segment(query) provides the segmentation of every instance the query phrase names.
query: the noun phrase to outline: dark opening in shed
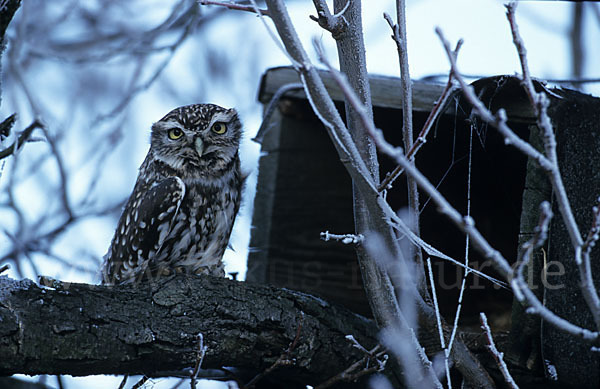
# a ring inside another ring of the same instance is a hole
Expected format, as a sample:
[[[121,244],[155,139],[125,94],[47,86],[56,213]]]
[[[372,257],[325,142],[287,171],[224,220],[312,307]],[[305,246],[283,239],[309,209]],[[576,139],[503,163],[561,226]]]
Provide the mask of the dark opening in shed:
[[[314,294],[342,304],[361,314],[370,315],[353,247],[334,242],[325,242],[318,239],[321,232],[354,233],[351,182],[321,123],[314,114],[302,91],[296,91],[279,101],[279,110],[271,119],[271,129],[264,140],[255,206],[248,275],[248,281],[265,282]],[[470,117],[469,109],[456,95],[415,159],[419,168],[462,213],[467,214],[467,195],[469,163],[471,157],[471,214],[487,239],[508,258],[516,258],[522,198],[527,159],[504,143],[498,134]],[[469,276],[461,323],[476,325],[478,311],[485,311],[497,327],[508,328],[512,293],[476,276]],[[399,97],[399,80],[391,77],[371,77],[375,122],[392,144],[401,145],[402,112]],[[465,257],[465,237],[440,215],[422,194],[422,235],[425,241],[462,263]],[[463,269],[442,259],[432,258],[442,314],[451,320],[456,309]],[[509,113],[513,127],[521,137],[528,140],[531,115],[518,104],[522,96],[490,89],[490,85],[497,85],[501,80],[491,79],[483,82],[479,92],[489,94],[487,100],[491,105],[514,106]],[[418,133],[442,89],[442,85],[415,82],[414,129]],[[267,72],[263,79],[259,99],[266,104],[280,86],[297,81],[295,72],[288,68],[276,68]],[[388,199],[394,209],[400,210],[407,205],[405,177],[401,177],[387,193]],[[494,276],[491,265],[471,249],[469,253],[470,266]],[[341,94],[324,73],[324,80],[342,113]],[[396,167],[388,158],[380,157],[381,177]]]

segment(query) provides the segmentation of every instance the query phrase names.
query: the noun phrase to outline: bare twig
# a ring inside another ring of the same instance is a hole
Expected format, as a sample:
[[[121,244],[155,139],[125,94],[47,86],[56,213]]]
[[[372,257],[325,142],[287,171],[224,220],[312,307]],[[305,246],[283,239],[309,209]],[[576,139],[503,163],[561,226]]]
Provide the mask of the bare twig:
[[[294,29],[283,1],[279,0],[267,0],[267,4],[278,32],[282,39],[290,56],[297,62],[304,65],[298,68],[308,100],[315,113],[324,124],[330,136],[342,162],[359,190],[364,193],[376,191],[376,186],[368,169],[336,108],[315,68],[311,63]],[[388,276],[379,274],[376,266],[364,265],[373,273],[364,277],[373,279],[373,285],[368,282],[364,284],[369,296],[376,319],[379,324],[384,324],[389,316],[395,316],[400,311]],[[383,213],[382,204],[374,197],[365,195],[365,202],[374,221],[381,224],[372,228],[383,232],[388,226],[389,216]],[[396,237],[390,236],[394,241]],[[375,282],[378,283],[375,289]]]
[[[583,71],[583,64],[585,63],[584,32],[584,15],[583,8],[585,4],[582,2],[575,2],[573,5],[573,11],[571,21],[570,35],[571,51],[571,71],[573,78],[581,78]]]
[[[384,13],[384,16],[393,32],[392,38],[395,42],[397,47],[402,88],[402,113],[403,121],[402,130],[404,149],[407,150],[413,146],[412,88],[412,83],[409,71],[407,44],[406,17],[406,7],[405,0],[396,0],[396,8],[397,24],[394,24],[390,16]],[[409,209],[411,226],[416,235],[420,236],[419,194],[416,183],[411,177],[406,177],[407,183],[408,209]],[[415,263],[420,267],[417,268],[421,271],[423,263],[422,251],[418,248],[416,248],[413,255]],[[409,161],[414,164],[414,159],[409,156]]]
[[[361,244],[365,237],[361,234],[355,235],[357,234],[335,234],[328,232],[330,231],[320,232],[320,238],[324,241],[328,241],[332,240],[339,241],[344,244]]]
[[[10,270],[10,266],[9,264],[5,264],[0,267],[0,274],[8,270],[9,268]]]
[[[525,300],[522,293],[523,285],[527,285],[523,275],[525,267],[528,265],[534,249],[541,247],[547,238],[548,230],[550,221],[553,216],[550,205],[546,200],[540,204],[539,213],[539,221],[533,232],[533,236],[519,248],[515,278],[521,286],[515,289],[515,295],[518,300],[521,301]]]
[[[0,123],[0,144],[7,137],[8,137],[17,118],[17,114],[13,113],[5,119]]]
[[[472,104],[474,109],[482,119],[497,128],[503,137],[506,144],[512,145],[534,160],[546,171],[551,171],[553,167],[552,163],[546,157],[527,142],[523,140],[519,137],[508,127],[506,113],[504,109],[499,109],[494,116],[481,101],[477,97],[472,86],[468,85],[457,68],[456,59],[452,53],[449,43],[444,36],[440,28],[436,28],[436,32],[442,42],[451,66],[451,72],[453,76],[459,83],[462,91],[467,100]]]
[[[356,94],[351,88],[345,76],[335,69],[333,67],[325,55],[323,48],[319,40],[315,38],[312,40],[319,59],[328,69],[333,79],[337,83],[348,102],[356,112],[360,120],[362,125],[368,133],[375,132],[380,130],[375,129],[375,126],[366,109],[362,104]]]
[[[63,380],[61,375],[55,375],[58,386],[58,389],[64,389],[65,387]]]
[[[134,385],[133,385],[131,389],[138,389],[142,387],[149,379],[149,377],[148,376],[144,376]]]
[[[362,193],[365,207],[371,222],[370,229],[381,233],[384,244],[396,258],[400,258],[398,243],[394,232],[390,229],[392,217],[396,217],[395,213],[378,193],[376,184],[371,173],[343,122],[314,67],[311,63],[302,46],[282,0],[266,0],[271,17],[290,56],[301,66],[297,67],[309,102],[315,113],[325,126],[330,136],[343,164],[354,181],[356,190]],[[390,277],[378,267],[373,258],[365,258],[361,263],[361,268],[369,301],[379,327],[394,326],[397,320],[401,320],[402,316]],[[491,379],[469,353],[464,350],[456,356],[461,363],[460,368],[467,373],[469,379],[474,385],[485,386],[491,384]],[[415,355],[420,355],[428,380],[439,383],[431,369],[431,364],[426,364],[427,357],[418,349]],[[424,309],[426,303],[415,293],[420,300],[419,309]],[[410,347],[419,347],[415,337]],[[354,117],[353,121],[361,121]]]
[[[521,63],[522,71],[522,82],[537,117],[537,125],[542,130],[545,153],[551,165],[551,169],[546,171],[553,187],[560,212],[570,237],[574,252],[575,262],[579,271],[580,289],[594,319],[596,329],[600,331],[600,297],[596,289],[592,275],[589,255],[582,255],[584,242],[575,219],[562,179],[558,164],[556,150],[556,141],[553,128],[547,111],[549,100],[544,93],[536,93],[530,74],[527,63],[525,46],[519,32],[515,17],[516,3],[510,3],[507,7],[507,17],[510,24],[514,44],[517,49]]]
[[[431,259],[428,257],[426,262],[428,271],[430,286],[431,287],[434,306],[438,330],[440,341],[440,345],[444,352],[444,357],[445,371],[447,379],[448,388],[451,389],[452,387],[450,372],[449,356],[449,350],[446,346],[445,338],[444,336],[441,317],[438,302],[434,279],[431,263]]]
[[[280,50],[290,61],[293,67],[297,70],[304,66],[303,64],[298,62],[294,56],[286,49],[282,43],[278,38],[271,28],[261,13],[255,0],[250,0],[254,9],[256,14],[259,15],[260,20],[269,35],[275,44]],[[269,13],[270,13],[271,6],[268,5]]]
[[[383,357],[387,357],[385,351],[381,351],[370,358],[366,357],[350,366],[345,370],[321,384],[317,385],[314,389],[325,389],[339,382],[353,382],[364,376],[372,374],[384,370],[387,359],[379,360]],[[361,367],[374,359],[376,361],[376,365],[369,367]],[[375,350],[374,348],[371,352]]]
[[[585,240],[582,247],[582,256],[589,256],[592,249],[595,245],[600,237],[600,196],[598,200],[598,202],[592,209],[592,224]]]
[[[511,286],[517,297],[522,301],[533,308],[530,312],[535,312],[556,327],[576,337],[592,343],[597,342],[600,337],[600,333],[580,327],[556,315],[543,305],[523,280],[519,280],[507,261],[498,251],[493,248],[475,227],[473,219],[468,217],[462,217],[459,213],[416,168],[412,167],[402,155],[395,153],[396,160],[405,169],[406,173],[414,177],[419,185],[431,198],[438,207],[440,212],[449,218],[460,230],[469,235],[474,247],[487,259],[491,260],[495,267],[507,280],[511,281]],[[451,61],[452,66],[454,66],[454,60],[450,54],[451,50],[441,31],[437,29],[438,35],[440,35]],[[379,133],[375,133],[378,142],[385,142]],[[454,69],[453,74],[464,83],[458,72]],[[463,89],[465,95],[470,92],[468,87],[467,92]],[[475,102],[483,106],[476,98]],[[500,122],[505,126],[505,120]],[[387,149],[384,144],[383,150]]]
[[[451,350],[458,330],[458,324],[461,312],[464,293],[466,288],[466,281],[469,274],[469,258],[470,240],[469,235],[465,235],[465,252],[464,256],[465,272],[462,278],[456,311],[451,334],[448,344],[448,354]],[[468,173],[467,178],[467,212],[466,217],[471,218],[471,188],[472,166],[473,126],[470,127],[469,146]]]
[[[196,357],[196,361],[190,378],[190,385],[191,389],[196,389],[196,380],[202,364],[205,355],[208,347],[204,343],[203,333],[198,333],[197,337],[198,339],[198,348]]]
[[[556,142],[552,125],[549,117],[547,113],[547,109],[549,102],[548,98],[542,93],[537,93],[531,79],[527,63],[526,50],[518,29],[515,18],[516,3],[507,4],[507,15],[511,28],[514,44],[517,49],[521,63],[522,71],[522,83],[536,115],[538,127],[542,130],[545,151],[546,155],[544,159],[535,158],[535,154],[526,153],[526,155],[533,157],[548,174],[553,186],[561,214],[564,220],[572,242],[576,250],[583,242],[570,205],[558,167],[556,152]],[[600,319],[596,323],[600,326]]]
[[[299,83],[291,83],[282,86],[276,91],[270,101],[266,108],[263,116],[263,120],[260,127],[257,132],[256,136],[252,140],[258,144],[262,144],[265,135],[270,129],[269,125],[271,117],[275,111],[281,98],[285,96],[288,92],[303,89],[303,84]]]
[[[124,375],[122,380],[118,388],[119,389],[124,389],[125,386],[127,382],[129,376],[128,375]]]
[[[354,363],[346,369],[338,374],[330,378],[324,382],[316,386],[315,389],[324,389],[340,382],[352,382],[366,375],[372,374],[384,370],[388,357],[385,350],[380,350],[382,346],[378,345],[369,351],[361,345],[351,334],[345,337],[353,343],[354,347],[362,351],[365,355],[362,359]],[[369,367],[372,362],[373,365]]]
[[[252,5],[245,5],[237,3],[225,1],[202,0],[198,0],[200,5],[213,5],[220,6],[224,7],[228,9],[235,10],[244,11],[252,13],[257,13],[256,8]],[[270,16],[268,10],[262,9],[257,9],[261,16]]]
[[[390,15],[384,12],[384,18],[388,23],[393,33],[392,38],[396,43],[399,59],[402,93],[403,126],[402,130],[404,142],[404,147],[407,151],[413,144],[412,121],[412,84],[409,71],[407,49],[406,23],[405,12],[405,4],[404,0],[396,0],[397,24],[394,23]]]
[[[140,67],[134,76],[128,91],[122,99],[107,113],[98,116],[95,120],[97,122],[113,117],[122,112],[137,95],[151,87],[167,67],[173,58],[175,53],[182,45],[186,40],[186,39],[195,29],[196,25],[193,18],[190,17],[176,41],[163,49],[169,51],[171,55],[166,56],[156,68],[152,74],[142,83],[137,82],[138,78],[141,78],[142,70],[145,60],[139,62]],[[190,8],[190,14],[194,14],[194,8]]]
[[[31,135],[33,131],[37,128],[41,128],[44,126],[40,122],[36,120],[25,129],[20,134],[15,142],[6,148],[0,151],[0,159],[6,158],[11,155],[23,145]]]
[[[600,339],[600,333],[577,326],[564,319],[557,316],[543,305],[525,283],[517,280],[510,265],[500,252],[494,249],[481,234],[475,226],[473,219],[469,217],[464,217],[454,208],[422,173],[410,165],[406,159],[401,155],[396,154],[396,161],[404,168],[406,173],[414,177],[418,184],[431,198],[434,203],[438,206],[439,212],[449,218],[463,233],[468,234],[473,245],[481,254],[485,258],[491,261],[502,276],[511,282],[511,286],[516,295],[522,295],[525,303],[533,307],[534,311],[551,324],[562,330],[588,342],[594,343]],[[376,134],[378,141],[383,141],[380,134]]]
[[[60,182],[59,186],[63,210],[66,214],[68,221],[73,221],[74,215],[71,205],[68,187],[68,176],[66,167],[63,159],[63,155],[59,151],[56,138],[43,126],[41,128],[52,152],[52,156],[56,162],[59,174]]]
[[[349,0],[341,11],[335,14],[331,13],[325,0],[312,0],[317,11],[317,17],[309,15],[310,19],[317,22],[320,26],[331,33],[334,39],[339,39],[348,27],[348,23],[343,15],[350,5],[350,0]]]
[[[504,378],[506,383],[513,389],[520,389],[516,383],[512,377],[504,360],[503,359],[503,353],[497,349],[493,339],[490,327],[489,327],[486,315],[482,311],[480,314],[480,319],[481,327],[485,334],[487,339],[488,343],[487,347],[490,352],[494,358]]]
[[[278,358],[274,363],[262,372],[258,374],[253,378],[245,385],[242,387],[249,389],[254,388],[257,383],[266,376],[273,372],[277,368],[281,366],[287,366],[294,365],[296,362],[294,358],[290,358],[291,354],[295,348],[299,340],[301,332],[304,319],[304,314],[301,310],[301,315],[298,324],[296,334],[294,338],[287,348]]]
[[[423,127],[416,140],[412,145],[406,154],[407,159],[413,159],[421,147],[426,143],[426,139],[429,132],[433,125],[441,114],[446,106],[448,99],[452,94],[453,89],[452,74],[450,73],[445,87],[440,97],[436,102],[429,115]],[[397,166],[392,172],[388,173],[380,185],[378,189],[380,192],[391,187],[391,184],[402,174],[403,170],[401,166]],[[455,57],[457,55],[459,50],[462,45],[463,41],[459,40],[455,48],[454,53]]]
[[[419,319],[415,316],[414,305],[420,296],[416,288],[414,272],[401,258],[394,257],[384,245],[380,236],[371,232],[365,239],[364,245],[371,256],[377,260],[379,266],[383,267],[392,278],[393,284],[401,287],[402,292],[399,296],[400,303],[402,308],[397,318],[390,320],[390,324],[379,333],[382,344],[388,348],[405,371],[411,373],[403,375],[407,387],[433,387],[441,389],[442,385],[432,368],[432,364],[425,353],[417,338],[413,329]]]

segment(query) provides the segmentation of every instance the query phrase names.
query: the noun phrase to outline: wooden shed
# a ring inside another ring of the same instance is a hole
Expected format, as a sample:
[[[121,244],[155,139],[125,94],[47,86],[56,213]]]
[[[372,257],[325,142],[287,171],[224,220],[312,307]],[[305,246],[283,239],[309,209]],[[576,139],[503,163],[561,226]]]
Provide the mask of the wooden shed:
[[[278,110],[269,118],[269,130],[263,141],[254,211],[247,281],[265,283],[307,292],[341,304],[363,315],[370,315],[353,246],[320,240],[320,232],[354,233],[351,182],[323,126],[313,112],[302,89],[291,91],[278,101]],[[516,259],[518,244],[529,238],[537,222],[537,207],[542,200],[551,198],[551,189],[543,174],[519,152],[507,146],[498,133],[471,114],[470,106],[456,93],[417,156],[416,165],[462,213],[466,214],[470,158],[471,214],[485,237],[508,259]],[[513,293],[478,277],[471,277],[464,301],[461,328],[478,330],[477,314],[485,311],[496,330],[509,331],[509,356],[515,364],[548,373],[540,355],[558,370],[559,382],[568,379],[585,387],[600,382],[600,357],[582,349],[586,347],[548,326],[542,326],[539,317],[526,315],[518,304],[513,311]],[[600,169],[591,168],[600,165],[600,99],[563,89],[550,91],[552,120],[555,124],[567,191],[572,195],[578,221],[583,230],[590,225],[590,210],[600,192]],[[501,107],[507,110],[510,126],[520,136],[536,144],[539,138],[533,114],[517,79],[509,75],[480,79],[473,84],[480,98],[494,111]],[[402,116],[400,79],[373,75],[370,80],[375,122],[390,143],[400,145]],[[539,254],[529,278],[536,291],[555,312],[572,317],[574,306],[579,311],[576,322],[593,330],[593,322],[578,292],[578,283],[572,278],[553,279],[554,285],[570,283],[566,289],[548,289],[543,287],[548,279],[542,269],[543,257]],[[465,255],[465,238],[421,195],[421,229],[424,240],[461,262]],[[463,271],[460,267],[435,259],[434,270],[442,312],[448,319],[454,316]],[[443,88],[443,84],[413,81],[414,129],[419,131]],[[570,277],[577,277],[577,269],[567,258],[572,257],[562,223],[557,216],[554,221],[546,259],[561,261]],[[280,87],[300,81],[292,67],[269,69],[262,78],[258,99],[266,106]],[[586,358],[580,365],[589,369],[591,363],[597,373],[585,375],[557,352],[556,343],[546,344],[542,337],[567,344]],[[399,179],[386,195],[393,208],[399,210],[407,205],[404,179]],[[343,96],[329,75],[322,71],[322,77],[339,110],[343,111]],[[470,266],[495,276],[490,263],[471,250]],[[382,178],[395,165],[382,156],[379,160]],[[600,261],[595,262],[596,283],[600,278]],[[585,181],[585,192],[579,189]]]

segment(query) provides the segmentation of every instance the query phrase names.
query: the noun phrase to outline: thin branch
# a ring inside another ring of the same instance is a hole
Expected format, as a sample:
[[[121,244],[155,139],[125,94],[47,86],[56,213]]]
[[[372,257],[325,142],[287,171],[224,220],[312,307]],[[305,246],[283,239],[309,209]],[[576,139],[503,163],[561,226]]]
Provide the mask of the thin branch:
[[[371,174],[346,127],[314,66],[311,63],[300,41],[287,12],[285,5],[282,0],[267,0],[267,4],[278,32],[290,56],[298,63],[303,64],[298,69],[309,102],[315,113],[325,126],[343,165],[347,170],[354,181],[358,190],[364,193],[365,202],[371,216],[377,225],[376,230],[384,231],[387,227],[389,219],[381,208],[383,203],[378,200],[377,196],[369,196],[365,194],[376,192],[376,185],[372,178]],[[385,324],[388,317],[396,317],[399,312],[399,309],[389,277],[384,274],[374,274],[380,272],[376,268],[367,263],[366,267],[373,272],[373,276],[378,278],[378,285],[371,288],[368,284],[366,286],[377,322],[381,325]]]
[[[584,31],[584,15],[583,8],[585,4],[581,2],[574,2],[572,15],[570,32],[569,36],[571,45],[571,72],[574,78],[580,78],[583,72],[583,66],[585,62]]]
[[[373,139],[379,150],[396,159],[397,163],[410,175],[415,178],[417,183],[431,198],[438,207],[440,212],[451,220],[463,233],[468,234],[474,246],[485,258],[490,260],[498,271],[509,281],[516,296],[522,296],[520,300],[533,308],[531,312],[537,314],[556,327],[576,337],[592,343],[597,342],[600,337],[600,333],[580,327],[558,316],[544,306],[526,284],[516,278],[515,272],[500,252],[494,249],[475,227],[473,219],[469,217],[464,217],[454,208],[420,171],[410,164],[402,153],[401,149],[394,147],[384,140],[382,133],[371,124],[365,128]],[[454,67],[456,62],[451,50],[439,27],[436,31],[444,44],[452,66],[454,75],[464,87],[462,91],[466,94],[473,93],[474,105],[479,104],[482,108],[482,113],[491,115],[491,121],[495,118],[474,95],[472,88],[465,84],[460,75]],[[506,125],[505,117],[500,123],[512,134],[517,137]],[[538,154],[545,160],[544,156],[539,153],[527,143],[523,142],[526,146],[532,148],[534,155]]]
[[[412,83],[410,77],[408,64],[405,10],[405,5],[404,0],[397,0],[396,3],[398,21],[396,25],[387,13],[383,13],[385,18],[393,32],[392,38],[395,42],[397,47],[399,61],[402,90],[403,129],[402,130],[404,143],[404,147],[407,151],[413,144],[412,121]]]
[[[131,102],[136,97],[142,92],[151,87],[171,62],[174,57],[176,52],[182,45],[190,34],[195,30],[196,24],[192,23],[195,19],[191,18],[184,27],[183,30],[175,42],[162,49],[164,50],[168,50],[169,54],[163,59],[148,78],[148,79],[141,83],[137,84],[138,77],[141,78],[143,63],[147,58],[142,58],[140,61],[140,68],[136,75],[133,78],[132,84],[125,96],[107,113],[98,116],[94,121],[94,125],[109,118],[113,118],[124,110]],[[194,12],[192,8],[189,12]]]
[[[413,176],[420,188],[424,190],[438,207],[439,212],[447,217],[464,233],[469,235],[474,247],[479,251],[484,258],[490,260],[501,275],[508,280],[516,296],[523,296],[520,300],[533,308],[532,312],[539,314],[542,318],[561,330],[588,342],[595,343],[600,339],[600,333],[577,326],[564,319],[559,317],[549,310],[540,302],[535,294],[528,288],[527,283],[519,281],[510,265],[500,252],[492,247],[475,226],[473,219],[469,217],[464,217],[453,207],[424,175],[413,166],[402,155],[394,154],[397,162],[405,169],[406,174]],[[376,143],[385,142],[379,133],[375,133]],[[388,143],[388,148],[392,148]],[[381,149],[386,150],[385,146]]]
[[[281,98],[285,96],[289,92],[297,90],[302,90],[304,87],[302,83],[290,83],[282,86],[274,93],[265,110],[260,128],[258,130],[256,136],[252,140],[258,144],[262,144],[265,135],[270,129],[271,117],[275,111]]]
[[[43,132],[52,153],[53,158],[55,159],[59,174],[60,182],[60,186],[59,186],[63,209],[66,213],[68,222],[73,221],[74,215],[69,197],[68,186],[68,179],[67,170],[64,161],[57,144],[56,140],[49,132],[46,128],[42,126],[41,129]]]
[[[10,265],[9,264],[5,264],[0,267],[0,274],[10,269]]]
[[[134,385],[133,385],[131,389],[138,389],[142,387],[149,379],[149,377],[148,376],[144,376]]]
[[[24,130],[20,134],[15,142],[6,148],[0,151],[0,159],[6,158],[11,155],[21,147],[28,139],[36,128],[43,128],[43,124],[36,120],[31,124]]]
[[[258,13],[262,16],[270,16],[268,10],[264,9],[258,9],[251,5],[245,5],[237,3],[225,1],[202,0],[198,0],[200,5],[213,5],[220,6],[224,7],[228,9],[248,12],[253,13]]]
[[[407,150],[413,146],[414,142],[413,131],[412,100],[412,82],[410,77],[409,68],[407,44],[406,17],[406,7],[405,0],[396,0],[396,10],[397,22],[395,26],[390,16],[384,13],[384,17],[390,26],[393,32],[392,38],[396,43],[398,54],[402,92],[402,115],[403,121],[402,130],[404,149]],[[407,186],[408,206],[410,217],[411,227],[416,235],[420,236],[419,192],[416,184],[412,178],[407,177]],[[415,249],[413,254],[415,263],[422,269],[423,262],[422,251],[419,249]],[[414,160],[410,156],[409,161],[414,164]]]
[[[190,385],[191,389],[196,389],[196,380],[202,364],[205,355],[208,347],[204,343],[204,337],[202,333],[198,333],[197,338],[198,336],[198,348],[197,352],[195,365],[190,378]]]
[[[357,189],[362,193],[366,208],[373,223],[372,229],[383,233],[383,238],[386,246],[394,255],[399,254],[397,239],[390,229],[390,219],[396,215],[382,197],[378,195],[377,188],[372,176],[325,88],[316,70],[310,61],[302,46],[282,0],[266,0],[271,17],[288,52],[295,62],[302,65],[297,67],[309,102],[315,113],[325,126],[330,136],[343,164],[354,181]],[[389,275],[381,271],[371,258],[363,264],[369,273],[365,277],[374,279],[374,284],[366,287],[375,318],[380,327],[393,326],[402,316]],[[468,379],[476,385],[489,385],[491,380],[471,355],[465,352],[457,353],[457,360],[461,363],[459,367],[469,375]],[[429,364],[425,363],[427,359],[419,348],[417,340],[412,338],[411,348],[416,347],[428,379],[435,383],[439,383]],[[419,302],[419,310],[425,310],[426,304],[415,290]]]
[[[407,387],[433,387],[442,389],[442,385],[432,367],[432,363],[428,358],[418,340],[413,329],[419,319],[415,316],[414,305],[424,304],[418,302],[419,296],[415,283],[414,269],[415,265],[410,266],[400,257],[396,257],[386,248],[380,235],[371,232],[364,241],[365,248],[371,257],[377,261],[378,266],[383,267],[392,279],[393,284],[398,286],[401,291],[399,298],[402,308],[397,317],[389,321],[390,324],[381,330],[380,337],[382,342],[394,355],[404,371],[411,373],[403,375]]]
[[[553,186],[561,213],[573,244],[576,249],[583,243],[578,227],[575,221],[559,170],[557,162],[556,149],[556,142],[552,125],[549,117],[547,113],[547,109],[549,102],[548,98],[542,93],[537,93],[533,84],[527,64],[526,49],[518,29],[515,18],[516,3],[511,3],[506,6],[507,10],[507,17],[511,27],[511,31],[513,35],[513,41],[520,58],[522,71],[522,84],[524,88],[536,115],[538,127],[542,130],[545,150],[547,159],[544,161],[534,158],[548,174]],[[548,169],[542,162],[548,162]],[[600,329],[600,319],[598,322]],[[527,152],[526,155],[531,156]],[[487,121],[483,116],[482,118]]]
[[[289,59],[293,67],[297,70],[301,68],[302,64],[298,62],[290,52],[289,53],[285,46],[284,48],[285,42],[282,46],[282,42],[278,39],[276,34],[273,31],[270,26],[260,12],[260,10],[257,5],[255,0],[250,0],[254,9],[256,14],[258,15],[261,22],[265,28],[267,32],[275,44],[285,56]],[[268,6],[269,12],[270,13],[271,6]]]
[[[122,380],[118,388],[119,389],[124,389],[125,386],[127,382],[129,376],[128,375],[124,375]]]
[[[364,240],[364,236],[361,234],[338,234],[330,233],[329,231],[325,231],[320,233],[320,237],[323,241],[327,242],[332,240],[339,241],[344,244],[361,244]]]
[[[315,387],[315,389],[325,389],[330,387],[337,383],[344,382],[353,382],[362,377],[368,375],[381,371],[385,368],[388,358],[385,350],[380,350],[381,346],[379,344],[369,351],[361,345],[352,337],[346,336],[350,341],[355,343],[355,347],[359,349],[365,353],[365,356],[360,360],[352,364],[348,368]],[[372,363],[374,364],[370,367],[368,366]]]
[[[339,40],[348,27],[348,23],[343,15],[350,6],[350,0],[348,0],[346,4],[341,11],[335,14],[331,13],[325,0],[312,0],[317,11],[317,17],[309,15],[310,19],[317,22],[322,28],[330,32],[335,40]]]
[[[450,389],[452,388],[450,372],[449,355],[449,351],[446,347],[445,339],[443,331],[442,322],[438,302],[433,273],[431,263],[431,259],[428,257],[426,262],[428,271],[430,286],[431,287],[434,306],[436,319],[441,347],[444,352],[445,373],[446,373],[448,388]]]
[[[513,41],[519,55],[523,74],[522,82],[537,117],[537,124],[542,132],[546,156],[551,163],[552,169],[546,171],[552,184],[559,209],[563,220],[569,234],[574,251],[574,257],[578,269],[580,281],[580,289],[594,319],[596,329],[600,331],[600,299],[592,275],[589,255],[582,255],[584,242],[575,219],[562,179],[558,164],[556,150],[556,141],[553,128],[547,111],[549,100],[545,94],[536,92],[528,69],[525,46],[520,35],[515,15],[516,3],[511,3],[506,6],[508,19],[513,37]]]
[[[458,324],[461,312],[464,293],[466,288],[466,281],[469,274],[469,256],[470,242],[469,235],[465,235],[465,250],[464,261],[466,270],[462,278],[457,307],[451,334],[448,347],[448,352],[451,351],[458,329]],[[471,218],[471,184],[472,172],[473,140],[473,126],[470,127],[469,146],[468,171],[467,182],[467,212],[466,217]]]
[[[426,139],[429,132],[433,125],[441,114],[446,106],[446,104],[454,89],[453,84],[452,71],[448,76],[448,80],[444,89],[440,97],[435,104],[428,117],[423,127],[416,140],[406,154],[406,158],[413,159],[421,147],[426,143]],[[403,170],[400,166],[397,166],[392,172],[388,173],[380,185],[378,189],[380,191],[391,188],[391,184],[402,174]],[[454,56],[457,56],[463,41],[459,39],[454,51]]]
[[[597,201],[598,202],[592,209],[592,224],[585,240],[582,247],[582,256],[589,256],[593,247],[594,247],[600,237],[600,196]]]
[[[323,63],[326,66],[335,82],[337,83],[350,106],[352,106],[358,115],[362,125],[368,132],[374,128],[373,122],[364,106],[360,101],[358,97],[351,88],[345,76],[335,69],[333,67],[325,55],[320,41],[316,37],[313,40],[313,45],[317,53],[319,61]]]
[[[299,340],[304,320],[304,312],[300,311],[300,318],[298,322],[295,338],[290,343],[288,347],[278,358],[274,363],[262,372],[258,374],[253,378],[245,385],[243,387],[247,389],[254,388],[257,383],[266,376],[273,372],[277,368],[281,366],[290,366],[295,364],[296,360],[290,357],[297,344]]]
[[[499,131],[504,138],[505,144],[509,144],[514,146],[526,155],[534,160],[547,172],[553,170],[553,165],[550,160],[528,143],[519,137],[508,127],[506,113],[504,109],[499,109],[494,116],[481,101],[477,97],[472,86],[468,85],[457,68],[456,59],[453,55],[449,43],[444,36],[442,31],[439,27],[435,30],[444,47],[451,66],[451,72],[453,76],[459,83],[464,95],[477,113],[484,121],[489,123],[499,130]]]
[[[516,383],[512,377],[504,360],[503,359],[503,353],[497,349],[493,339],[490,327],[489,327],[486,315],[482,311],[480,314],[480,319],[481,327],[485,334],[487,339],[488,343],[487,347],[490,352],[494,358],[504,378],[506,383],[513,389],[520,389]]]
[[[561,79],[553,78],[546,78],[542,79],[536,78],[538,81],[545,83],[558,84],[562,85],[567,84],[574,84],[572,85],[591,83],[600,83],[600,77],[583,77],[578,79],[570,78]],[[447,74],[439,73],[435,73],[423,77],[419,80],[424,81],[435,81],[439,79],[447,80]],[[462,75],[465,79],[476,80],[492,76],[489,74],[471,74],[463,73]]]
[[[17,118],[17,114],[13,113],[2,121],[0,124],[0,145],[6,137],[8,137]]]

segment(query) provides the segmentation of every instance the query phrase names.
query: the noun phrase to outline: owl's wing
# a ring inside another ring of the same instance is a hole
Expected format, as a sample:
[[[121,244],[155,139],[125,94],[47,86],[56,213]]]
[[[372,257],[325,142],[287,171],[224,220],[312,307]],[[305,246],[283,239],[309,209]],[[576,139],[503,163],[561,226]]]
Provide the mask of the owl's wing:
[[[162,246],[170,231],[174,220],[185,194],[185,184],[179,177],[170,177],[156,183],[145,192],[138,192],[136,197],[128,205],[120,220],[111,248],[109,269],[108,276],[113,278],[110,283],[121,283],[141,279],[148,268],[156,266],[149,263]]]

